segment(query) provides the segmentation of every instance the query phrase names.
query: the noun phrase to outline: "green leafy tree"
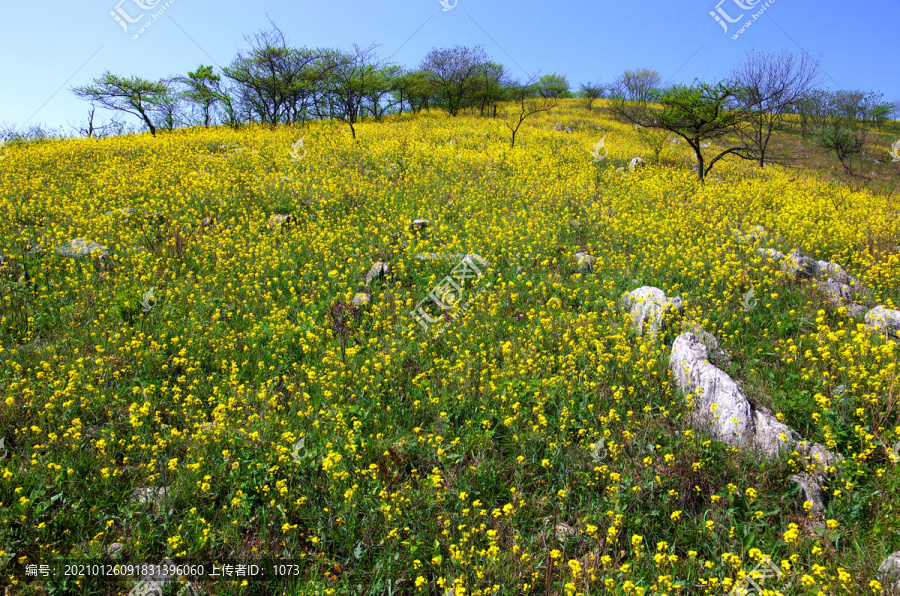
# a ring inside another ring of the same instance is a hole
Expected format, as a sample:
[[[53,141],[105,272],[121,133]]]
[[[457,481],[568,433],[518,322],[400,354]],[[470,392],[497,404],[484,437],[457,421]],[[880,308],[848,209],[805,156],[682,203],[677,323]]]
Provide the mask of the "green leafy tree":
[[[74,87],[70,90],[75,96],[95,103],[107,109],[126,113],[136,116],[142,120],[153,136],[157,133],[157,127],[153,120],[153,113],[169,93],[169,87],[162,81],[153,81],[136,77],[121,77],[107,71],[88,85]]]
[[[682,138],[694,150],[697,162],[698,179],[702,182],[718,161],[731,154],[747,159],[753,159],[753,154],[743,142],[728,147],[708,159],[704,154],[705,141],[723,139],[726,134],[734,132],[748,120],[748,113],[741,109],[727,109],[735,94],[735,89],[722,81],[714,85],[703,83],[692,86],[676,85],[664,90],[654,92],[650,98],[659,105],[630,102],[620,99],[614,99],[611,108],[614,114],[642,127],[660,129],[670,132]]]
[[[652,93],[661,85],[661,79],[658,72],[654,70],[645,68],[633,70],[626,70],[616,81],[615,85],[618,91],[616,94],[630,101],[645,102],[650,100]]]
[[[543,97],[548,98],[564,98],[571,97],[570,84],[565,76],[556,73],[552,73],[542,76],[538,81],[536,87],[537,92]]]
[[[212,121],[215,106],[223,101],[224,93],[221,86],[221,77],[214,73],[212,66],[200,65],[195,71],[189,72],[187,76],[180,79],[185,88],[184,97],[198,108],[202,116],[203,126],[208,127]]]
[[[831,151],[835,154],[847,173],[852,175],[853,160],[858,157],[864,144],[864,132],[837,121],[832,121],[823,126],[816,137],[817,144]]]
[[[474,103],[474,92],[477,88],[477,78],[479,67],[489,60],[481,45],[470,48],[462,46],[455,46],[451,48],[432,49],[421,63],[420,69],[428,74],[433,95],[451,116],[456,116],[463,109]]]

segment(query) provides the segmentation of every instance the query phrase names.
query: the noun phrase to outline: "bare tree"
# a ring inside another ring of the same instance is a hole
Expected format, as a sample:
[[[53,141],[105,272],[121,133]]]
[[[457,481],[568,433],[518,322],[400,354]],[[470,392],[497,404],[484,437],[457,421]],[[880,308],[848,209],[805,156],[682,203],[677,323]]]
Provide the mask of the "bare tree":
[[[739,128],[739,133],[751,149],[760,168],[769,160],[766,153],[773,132],[780,124],[785,113],[797,106],[815,84],[821,56],[814,59],[806,52],[798,55],[785,50],[776,53],[750,50],[742,63],[732,71],[737,103],[750,114],[745,126]]]
[[[504,109],[505,125],[511,132],[511,147],[515,146],[517,134],[524,120],[535,114],[548,111],[557,106],[557,99],[553,97],[545,97],[535,92],[534,78],[525,83],[514,83],[508,87],[508,92],[513,99],[515,110],[510,114]]]

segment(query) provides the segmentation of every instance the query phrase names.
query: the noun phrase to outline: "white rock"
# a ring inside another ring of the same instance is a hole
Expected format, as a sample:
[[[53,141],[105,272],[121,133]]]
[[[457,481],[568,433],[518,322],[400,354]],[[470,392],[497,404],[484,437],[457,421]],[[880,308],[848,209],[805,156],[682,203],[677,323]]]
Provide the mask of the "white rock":
[[[414,230],[420,230],[425,228],[431,224],[430,220],[422,219],[416,219],[411,222],[410,227]]]
[[[714,364],[721,365],[730,362],[730,356],[728,352],[724,350],[716,337],[712,334],[704,330],[698,323],[685,321],[682,325],[683,331],[693,333],[707,347],[709,360]]]
[[[122,543],[118,542],[114,542],[107,547],[106,554],[112,559],[117,559],[125,547]]]
[[[799,250],[794,250],[791,254],[786,256],[782,263],[782,270],[799,280],[802,279],[812,279],[816,277],[817,273],[817,262],[812,259],[803,256]]]
[[[388,263],[381,261],[374,263],[364,278],[364,285],[368,286],[374,279],[382,279],[390,274],[390,267]]]
[[[681,297],[668,298],[663,290],[649,286],[644,286],[626,294],[623,298],[623,306],[630,311],[632,324],[637,334],[642,336],[646,330],[653,336],[664,328],[665,324],[664,316],[667,311],[672,312],[680,316],[684,308],[684,303]]]
[[[470,264],[476,264],[485,266],[489,266],[489,262],[476,254],[469,254],[457,253],[453,254],[443,253],[423,253],[415,255],[417,260],[446,260],[451,261],[458,260]]]
[[[764,239],[768,237],[768,233],[763,226],[759,225],[750,227],[745,233],[737,229],[732,229],[732,234],[739,243],[745,244]]]
[[[68,257],[75,258],[91,255],[99,257],[106,257],[108,254],[106,246],[97,243],[83,238],[70,240],[70,241],[56,248],[57,254]]]
[[[295,217],[291,214],[272,214],[269,218],[268,223],[269,227],[276,230],[289,224],[295,222]]]
[[[694,396],[692,422],[696,425],[704,428],[715,438],[730,445],[751,447],[769,456],[775,456],[782,450],[798,451],[806,460],[807,465],[815,463],[815,469],[820,471],[842,459],[819,444],[810,444],[785,424],[779,421],[771,411],[761,406],[751,406],[739,385],[725,373],[710,362],[706,345],[694,333],[683,333],[675,339],[670,356],[670,365],[676,384],[683,392]]]
[[[896,338],[900,338],[900,311],[888,309],[883,306],[879,306],[867,312],[865,319],[867,326],[874,331],[883,331],[889,336]]]
[[[748,442],[753,434],[753,421],[751,407],[739,386],[724,372],[708,361],[708,349],[698,337],[692,333],[685,333],[678,336],[673,344],[670,356],[670,366],[677,386],[685,393],[693,395],[693,408],[692,421],[694,425],[705,428],[711,436],[730,445],[742,445]]]
[[[596,257],[587,254],[582,252],[574,254],[576,262],[580,269],[589,271],[593,271],[593,265],[596,261]]]
[[[166,488],[162,487],[146,487],[144,488],[139,488],[132,492],[129,498],[130,501],[135,501],[142,505],[149,503],[153,504],[156,499],[163,498],[166,496],[167,492]]]
[[[900,550],[892,554],[882,561],[878,569],[878,577],[883,586],[889,589],[893,587],[894,591],[900,591]]]
[[[632,172],[636,169],[644,166],[644,162],[641,157],[634,157],[629,163],[627,169]]]
[[[370,302],[370,296],[366,293],[360,292],[355,294],[352,300],[351,304],[358,307],[366,305]]]
[[[805,472],[790,476],[789,479],[800,486],[803,499],[812,503],[811,511],[816,512],[820,512],[824,511],[825,505],[825,495],[821,485],[825,478],[821,475],[817,477]]]

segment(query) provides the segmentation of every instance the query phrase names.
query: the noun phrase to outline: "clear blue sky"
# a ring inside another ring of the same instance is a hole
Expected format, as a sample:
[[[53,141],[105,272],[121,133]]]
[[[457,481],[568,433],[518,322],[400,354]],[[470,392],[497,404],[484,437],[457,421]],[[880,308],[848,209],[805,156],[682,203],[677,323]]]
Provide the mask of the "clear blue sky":
[[[416,66],[432,47],[482,44],[490,56],[506,65],[514,75],[557,72],[566,75],[574,88],[585,81],[610,81],[625,69],[647,67],[658,70],[664,80],[690,82],[697,77],[708,81],[724,76],[749,48],[822,52],[827,87],[882,91],[888,101],[900,100],[900,0],[798,2],[775,0],[738,39],[732,39],[738,28],[765,4],[765,0],[610,1],[458,0],[452,10],[444,10],[439,0],[325,1],[316,2],[275,0],[199,2],[176,0],[135,40],[140,25],[161,9],[167,0],[118,0],[54,2],[6,2],[2,5],[0,79],[0,123],[18,126],[40,123],[57,128],[84,118],[88,104],[69,93],[70,86],[87,83],[107,69],[117,74],[154,78],[185,73],[201,64],[228,65],[238,49],[248,47],[243,36],[268,26],[267,14],[295,46],[349,48],[354,44],[379,43],[379,54],[405,66]],[[717,8],[730,18],[744,17],[725,32],[709,13]],[[110,11],[133,18],[145,17],[125,31]]]

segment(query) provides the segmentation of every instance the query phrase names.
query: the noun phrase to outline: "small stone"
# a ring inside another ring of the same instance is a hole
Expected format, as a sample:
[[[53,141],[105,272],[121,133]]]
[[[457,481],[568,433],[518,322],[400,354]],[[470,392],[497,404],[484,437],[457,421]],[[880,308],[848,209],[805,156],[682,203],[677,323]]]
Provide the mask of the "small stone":
[[[370,296],[366,293],[361,292],[355,294],[351,302],[353,306],[362,307],[370,302]]]
[[[136,502],[142,505],[147,504],[152,504],[157,499],[166,497],[167,491],[164,487],[145,487],[137,489],[130,494],[129,501]]]
[[[582,252],[574,254],[579,269],[590,271],[593,272],[593,265],[596,261],[596,257],[587,254]]]
[[[878,574],[879,580],[883,585],[887,584],[887,587],[892,587],[896,591],[900,591],[900,550],[892,554],[882,561],[878,569]]]
[[[732,229],[732,234],[739,243],[746,244],[752,243],[757,240],[761,240],[768,237],[768,233],[762,225],[756,225],[743,232],[737,229]]]
[[[416,230],[422,230],[430,225],[430,220],[420,219],[414,219],[410,225],[411,229]]]
[[[373,281],[377,279],[382,279],[390,274],[390,267],[388,263],[381,261],[374,263],[364,278],[364,285],[368,286]]]
[[[115,542],[110,544],[106,552],[108,556],[112,559],[117,559],[125,547],[123,543]]]
[[[635,157],[629,162],[628,166],[628,170],[632,172],[636,169],[644,166],[644,162],[641,157]]]
[[[276,230],[289,225],[295,223],[296,219],[293,214],[273,214],[269,217],[268,224],[271,229]]]
[[[809,501],[812,505],[811,512],[820,512],[824,511],[825,505],[825,495],[819,480],[812,475],[806,472],[790,476],[789,479],[801,487],[801,493],[804,501]]]

